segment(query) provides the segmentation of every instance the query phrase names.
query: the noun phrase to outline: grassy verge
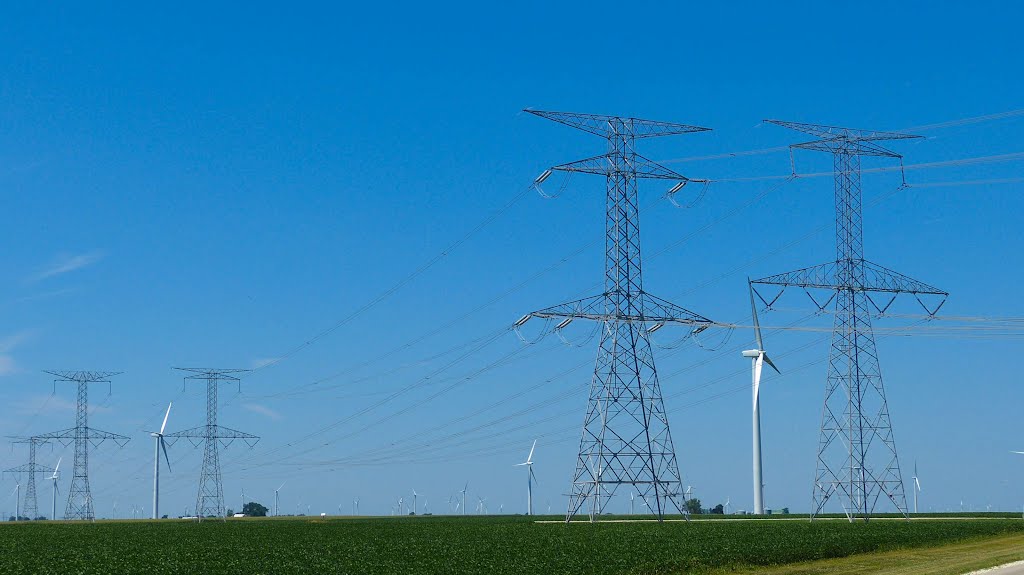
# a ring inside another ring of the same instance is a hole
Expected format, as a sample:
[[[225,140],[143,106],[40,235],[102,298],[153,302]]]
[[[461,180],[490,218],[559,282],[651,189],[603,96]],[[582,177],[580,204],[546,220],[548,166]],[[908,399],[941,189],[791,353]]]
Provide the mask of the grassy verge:
[[[1010,535],[978,539],[935,547],[908,549],[885,552],[861,554],[843,558],[806,562],[766,568],[723,569],[712,571],[715,575],[723,574],[738,575],[752,574],[765,575],[871,575],[875,574],[900,575],[956,575],[1017,561],[1024,560],[1024,534]]]

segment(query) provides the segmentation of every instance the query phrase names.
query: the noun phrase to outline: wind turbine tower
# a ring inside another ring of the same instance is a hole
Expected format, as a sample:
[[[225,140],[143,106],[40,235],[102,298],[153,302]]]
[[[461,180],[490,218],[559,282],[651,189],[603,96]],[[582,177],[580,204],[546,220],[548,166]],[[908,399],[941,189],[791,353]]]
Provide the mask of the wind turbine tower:
[[[536,445],[536,439],[535,439],[525,462],[517,464],[515,466],[526,466],[528,470],[528,500],[527,515],[533,515],[532,500],[532,483],[535,478],[533,470],[533,463],[532,458]]]
[[[260,437],[218,425],[218,385],[223,382],[240,384],[240,378],[232,374],[250,371],[243,369],[190,368],[174,368],[188,373],[183,381],[194,380],[205,382],[207,392],[206,425],[166,435],[174,441],[179,438],[186,438],[194,442],[198,441],[204,443],[204,455],[197,496],[195,511],[200,521],[205,517],[226,517],[226,513],[219,456],[220,444],[227,446],[236,439],[244,440],[251,449],[258,441]]]
[[[466,495],[468,488],[468,480],[464,487],[461,491],[462,497],[462,514],[465,515],[466,513]]]
[[[283,482],[274,492],[274,515],[279,517],[279,492],[287,482]]]
[[[758,515],[764,515],[762,464],[760,422],[759,391],[763,365],[766,363],[778,373],[781,373],[765,352],[758,320],[753,289],[748,281],[753,323],[757,348],[752,350],[743,351],[742,356],[752,358],[752,375],[753,419],[752,423],[753,435],[753,476],[754,498],[754,513]]]
[[[668,324],[683,325],[695,333],[714,325],[711,320],[645,292],[642,284],[638,194],[637,183],[640,178],[675,182],[668,194],[675,193],[691,180],[636,153],[635,141],[639,139],[704,131],[708,128],[631,118],[562,112],[525,110],[530,113],[603,138],[607,144],[607,154],[552,167],[534,181],[538,185],[554,171],[602,175],[606,180],[606,220],[604,290],[602,294],[529,313],[514,323],[517,329],[533,317],[557,321],[559,331],[577,318],[600,322],[603,326],[566,517],[567,522],[584,509],[594,522],[621,485],[633,485],[645,496],[651,494],[659,521],[670,506],[686,517],[679,470],[648,334]]]
[[[53,473],[50,478],[52,481],[52,505],[51,520],[56,520],[56,504],[58,493],[59,468],[62,458],[59,458],[56,466],[53,471]]]
[[[105,383],[110,385],[110,378],[120,373],[117,372],[75,371],[44,371],[56,378],[53,382],[69,382],[77,385],[76,427],[54,432],[42,434],[34,437],[48,442],[57,441],[66,444],[73,441],[74,445],[73,476],[65,512],[65,519],[95,520],[95,514],[89,479],[89,445],[97,446],[104,441],[112,440],[121,448],[129,441],[130,437],[99,430],[89,427],[88,386],[94,383]]]
[[[812,497],[811,519],[823,512],[827,502],[835,495],[850,521],[860,518],[867,522],[879,500],[889,500],[901,514],[908,518],[905,494],[871,321],[871,315],[884,313],[900,294],[912,294],[928,315],[935,315],[949,293],[864,259],[862,215],[861,156],[902,160],[902,156],[879,145],[881,141],[917,138],[906,134],[767,120],[771,123],[812,135],[816,140],[789,146],[791,150],[804,149],[830,153],[833,161],[836,234],[836,258],[826,263],[756,280],[752,284],[778,286],[780,291],[770,300],[761,299],[769,309],[787,286],[802,288],[822,311],[835,301],[834,322]],[[820,304],[811,293],[815,289],[832,292],[829,298]],[[939,302],[930,308],[921,297],[926,300],[938,298]]]
[[[918,494],[921,490],[917,469],[916,461],[915,459],[914,468],[914,474],[912,478],[913,484],[912,488],[914,497],[914,513],[917,514],[918,512]]]
[[[153,432],[149,434],[155,439],[154,465],[153,510],[152,519],[159,519],[159,484],[160,462],[160,453],[163,452],[167,465],[168,471],[170,471],[170,463],[164,439],[164,433],[172,404],[169,403],[164,419],[159,432]]]

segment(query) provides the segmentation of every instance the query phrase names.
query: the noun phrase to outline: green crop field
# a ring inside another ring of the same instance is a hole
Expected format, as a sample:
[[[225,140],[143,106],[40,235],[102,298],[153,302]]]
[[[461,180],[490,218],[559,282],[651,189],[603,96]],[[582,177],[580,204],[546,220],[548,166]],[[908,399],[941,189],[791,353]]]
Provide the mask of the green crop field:
[[[995,517],[969,520],[927,519],[908,521],[879,520],[866,524],[850,524],[844,521],[703,521],[683,522],[536,523],[525,517],[423,517],[411,518],[236,520],[225,522],[150,521],[81,523],[48,522],[0,525],[0,572],[53,574],[174,573],[278,574],[285,573],[418,574],[501,573],[592,574],[703,572],[717,568],[745,568],[845,556],[860,553],[949,543],[974,538],[1024,533],[1024,520]]]

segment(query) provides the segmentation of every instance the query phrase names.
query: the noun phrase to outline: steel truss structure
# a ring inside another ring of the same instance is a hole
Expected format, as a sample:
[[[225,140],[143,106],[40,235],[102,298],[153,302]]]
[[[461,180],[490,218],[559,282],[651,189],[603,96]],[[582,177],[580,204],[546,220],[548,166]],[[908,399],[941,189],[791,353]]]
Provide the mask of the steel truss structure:
[[[59,442],[66,446],[73,441],[75,447],[73,469],[73,476],[65,512],[65,519],[95,520],[95,516],[89,478],[89,445],[97,446],[108,439],[122,447],[131,439],[126,436],[90,428],[88,422],[88,385],[95,383],[106,383],[110,386],[110,378],[121,372],[76,371],[44,371],[56,378],[55,382],[69,382],[77,384],[76,426],[72,428],[55,432],[40,434],[32,438],[48,442]]]
[[[218,384],[223,382],[240,384],[240,378],[232,374],[250,371],[242,369],[185,368],[174,368],[191,374],[184,377],[185,382],[192,380],[205,381],[207,390],[206,425],[163,436],[172,443],[179,438],[186,438],[195,446],[204,443],[204,455],[195,507],[195,515],[200,519],[211,517],[226,517],[219,453],[221,446],[227,447],[236,439],[243,439],[251,448],[261,439],[257,436],[218,425]]]
[[[24,504],[21,508],[21,514],[31,520],[39,518],[37,498],[36,479],[36,474],[49,474],[54,473],[54,469],[36,463],[37,446],[46,444],[48,441],[39,437],[29,437],[27,438],[13,438],[12,443],[21,444],[27,444],[29,448],[29,457],[27,463],[4,470],[4,473],[10,473],[20,475],[27,474],[27,481],[24,499]]]
[[[608,145],[606,154],[552,167],[535,181],[538,185],[554,171],[600,174],[606,178],[606,223],[604,292],[600,295],[536,311],[516,321],[517,328],[533,317],[559,321],[559,330],[577,318],[601,322],[603,326],[566,518],[568,522],[585,508],[591,521],[596,520],[620,485],[633,485],[661,521],[669,507],[686,516],[685,496],[648,335],[666,324],[680,324],[697,333],[714,324],[712,320],[646,293],[642,285],[637,182],[642,178],[677,182],[669,193],[675,193],[691,180],[636,153],[634,146],[636,139],[704,131],[708,128],[631,118],[573,113],[525,110],[530,113],[604,138]]]
[[[754,280],[752,284],[780,286],[780,290],[770,299],[756,293],[769,310],[787,287],[795,286],[803,289],[819,309],[823,310],[834,302],[835,312],[812,498],[812,519],[822,512],[829,499],[837,495],[849,520],[869,519],[879,501],[889,499],[901,515],[908,516],[905,494],[871,321],[872,313],[883,314],[900,294],[912,294],[928,315],[935,315],[949,293],[864,259],[862,215],[861,156],[870,156],[903,160],[900,155],[879,145],[880,141],[909,139],[918,137],[906,134],[767,120],[771,123],[813,135],[817,140],[790,146],[790,151],[801,149],[827,152],[833,155],[836,235],[836,261]],[[832,293],[824,301],[814,297],[810,290],[826,290]],[[937,300],[930,307],[927,300]]]

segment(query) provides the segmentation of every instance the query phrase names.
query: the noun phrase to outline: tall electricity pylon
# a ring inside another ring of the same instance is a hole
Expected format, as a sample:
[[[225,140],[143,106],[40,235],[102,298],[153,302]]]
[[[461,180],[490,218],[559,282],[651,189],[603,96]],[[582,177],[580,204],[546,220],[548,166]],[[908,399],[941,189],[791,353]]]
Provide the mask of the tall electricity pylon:
[[[110,383],[110,378],[121,372],[65,371],[45,371],[56,377],[55,382],[71,382],[77,384],[76,426],[70,429],[37,435],[33,437],[49,442],[56,441],[66,445],[73,440],[75,448],[72,480],[65,512],[65,519],[76,519],[91,520],[95,519],[94,508],[90,487],[88,466],[89,462],[89,444],[96,446],[106,440],[112,440],[122,447],[129,441],[130,437],[90,428],[88,424],[88,385],[92,383]]]
[[[36,464],[36,446],[46,444],[47,440],[37,437],[15,438],[13,443],[21,443],[29,445],[29,456],[28,463],[5,470],[4,473],[27,474],[27,481],[22,509],[23,516],[33,520],[39,517],[37,501],[36,474],[53,473],[55,469]]]
[[[182,371],[191,372],[183,379],[205,381],[207,393],[206,425],[166,435],[166,439],[173,441],[179,438],[187,438],[195,445],[204,442],[204,457],[201,472],[195,509],[197,517],[201,520],[206,517],[225,517],[226,514],[219,457],[221,443],[226,447],[236,439],[242,439],[252,448],[258,441],[260,437],[218,425],[218,384],[222,382],[234,382],[240,384],[240,378],[231,374],[250,371],[243,369],[183,368],[174,368]]]
[[[609,144],[607,154],[552,167],[537,179],[538,185],[554,171],[592,173],[606,177],[606,225],[604,293],[527,314],[515,323],[517,328],[533,317],[559,321],[557,329],[563,328],[576,318],[602,322],[601,338],[565,521],[569,521],[588,504],[589,519],[594,522],[620,485],[633,485],[646,500],[653,502],[652,510],[662,519],[670,504],[681,514],[687,515],[678,465],[648,335],[666,324],[683,324],[696,333],[714,324],[709,319],[646,293],[642,287],[637,180],[642,178],[674,181],[673,194],[691,180],[636,153],[634,145],[636,139],[704,131],[708,128],[630,118],[584,114],[525,110],[531,113],[601,137]]]
[[[754,284],[782,286],[771,301],[759,296],[769,309],[787,286],[799,286],[822,311],[834,300],[835,313],[812,499],[812,519],[823,511],[825,504],[836,494],[849,521],[859,518],[867,521],[881,498],[889,499],[900,513],[907,517],[906,498],[879,363],[871,321],[873,311],[883,315],[900,293],[912,294],[929,315],[934,315],[945,301],[948,293],[864,259],[862,218],[861,155],[903,160],[901,156],[879,145],[879,141],[917,138],[906,134],[767,120],[771,123],[813,135],[819,139],[790,146],[791,150],[803,149],[827,152],[833,154],[836,221],[836,261],[756,280]],[[811,295],[810,289],[830,290],[833,294],[822,303]],[[938,296],[941,300],[932,308],[927,306],[920,296]]]

